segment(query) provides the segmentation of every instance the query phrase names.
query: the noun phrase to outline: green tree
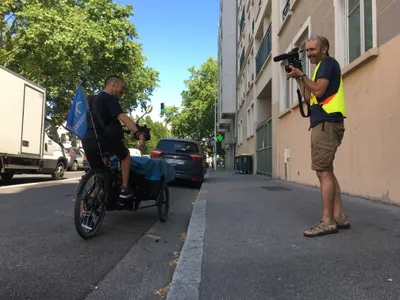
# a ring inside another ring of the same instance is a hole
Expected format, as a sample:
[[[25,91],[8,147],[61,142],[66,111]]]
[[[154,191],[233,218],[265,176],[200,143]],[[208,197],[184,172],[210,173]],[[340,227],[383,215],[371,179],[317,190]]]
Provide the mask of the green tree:
[[[205,139],[206,143],[203,143],[205,152],[212,153],[212,147],[209,142],[210,138],[214,136],[215,112],[215,105],[218,95],[218,65],[215,57],[209,57],[207,61],[203,63],[200,69],[196,70],[193,66],[188,69],[191,75],[189,79],[185,81],[186,89],[182,93],[182,111],[178,114],[176,108],[172,108],[169,115],[166,110],[167,120],[171,125],[171,131],[172,135],[181,138],[186,138],[201,141]]]
[[[175,106],[171,106],[169,107],[165,107],[165,110],[164,115],[160,115],[160,117],[163,117],[166,124],[171,124],[172,120],[179,114],[179,108]]]
[[[122,99],[121,104],[126,111],[131,111],[140,106],[145,107],[157,85],[158,79],[158,72],[145,65],[146,58],[142,53],[142,45],[136,41],[138,34],[134,25],[129,21],[133,14],[133,9],[132,5],[124,6],[108,0],[2,0],[0,6],[0,64],[43,86],[47,89],[47,113],[59,124],[66,120],[74,93],[80,81],[84,79],[86,89],[88,94],[95,93],[103,86],[104,78],[111,74],[118,74],[124,77],[127,85],[126,96]]]
[[[158,143],[161,138],[170,137],[171,135],[167,127],[163,123],[159,122],[154,122],[151,118],[151,117],[147,115],[144,119],[139,122],[142,125],[146,124],[148,126],[147,127],[151,128],[150,135],[151,133],[151,140],[146,142],[145,147],[141,150],[142,154],[150,154],[156,147]],[[137,140],[133,139],[132,135],[130,135],[126,137],[125,142],[128,147],[133,148],[137,148]],[[134,121],[138,119],[138,117],[137,116],[134,120]]]

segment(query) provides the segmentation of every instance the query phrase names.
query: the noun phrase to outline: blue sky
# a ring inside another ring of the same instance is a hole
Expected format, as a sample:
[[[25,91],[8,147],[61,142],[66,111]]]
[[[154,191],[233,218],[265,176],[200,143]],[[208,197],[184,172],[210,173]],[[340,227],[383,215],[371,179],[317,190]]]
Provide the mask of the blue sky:
[[[134,15],[131,20],[135,25],[139,35],[139,41],[143,47],[143,53],[147,58],[146,64],[160,72],[160,85],[153,94],[151,104],[155,107],[151,115],[153,120],[159,121],[160,103],[164,102],[166,106],[181,105],[181,92],[185,89],[184,80],[189,78],[188,68],[194,65],[198,69],[210,56],[217,57],[219,9],[219,0],[116,0],[121,4],[132,4],[134,8]]]

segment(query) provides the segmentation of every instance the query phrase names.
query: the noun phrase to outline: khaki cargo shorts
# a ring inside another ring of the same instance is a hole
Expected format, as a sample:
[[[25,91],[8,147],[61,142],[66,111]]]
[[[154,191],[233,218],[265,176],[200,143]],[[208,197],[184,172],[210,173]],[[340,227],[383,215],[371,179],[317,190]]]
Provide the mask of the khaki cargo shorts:
[[[311,129],[311,152],[312,170],[319,171],[333,171],[333,163],[338,146],[341,144],[344,134],[344,123],[325,122],[317,125]]]

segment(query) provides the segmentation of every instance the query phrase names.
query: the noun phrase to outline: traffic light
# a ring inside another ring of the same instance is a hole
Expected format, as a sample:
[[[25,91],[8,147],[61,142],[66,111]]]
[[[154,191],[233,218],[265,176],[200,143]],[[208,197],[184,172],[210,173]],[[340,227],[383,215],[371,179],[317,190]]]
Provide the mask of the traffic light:
[[[165,111],[164,104],[165,103],[161,103],[161,114],[164,114]]]

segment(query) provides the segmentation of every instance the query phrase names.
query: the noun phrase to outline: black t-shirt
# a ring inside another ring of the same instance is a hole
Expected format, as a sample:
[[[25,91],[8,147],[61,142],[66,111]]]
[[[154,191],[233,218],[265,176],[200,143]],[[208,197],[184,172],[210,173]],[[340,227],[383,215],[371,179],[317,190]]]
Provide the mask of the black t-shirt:
[[[122,127],[120,124],[118,117],[123,111],[119,102],[118,99],[103,90],[98,95],[90,97],[88,101],[91,112],[93,117],[93,121],[95,125],[97,131],[100,135],[103,132],[101,124],[101,120],[105,126],[109,125],[112,122],[117,122],[118,126],[114,126],[121,129],[121,131],[115,134],[121,134],[122,132]],[[88,129],[85,138],[91,138],[95,137],[92,123],[90,120],[90,116],[88,116]],[[100,115],[100,118],[97,116]],[[92,106],[95,105],[95,107]]]
[[[341,76],[341,71],[339,63],[332,57],[326,56],[322,60],[319,68],[316,75],[315,80],[316,82],[319,78],[323,78],[329,81],[329,84],[323,96],[319,98],[317,97],[318,102],[320,103],[338,92],[340,84]],[[326,113],[320,105],[315,105],[315,104],[311,106],[311,114],[310,118],[311,128],[323,122],[343,122],[343,116],[340,112],[330,113],[331,114]]]

